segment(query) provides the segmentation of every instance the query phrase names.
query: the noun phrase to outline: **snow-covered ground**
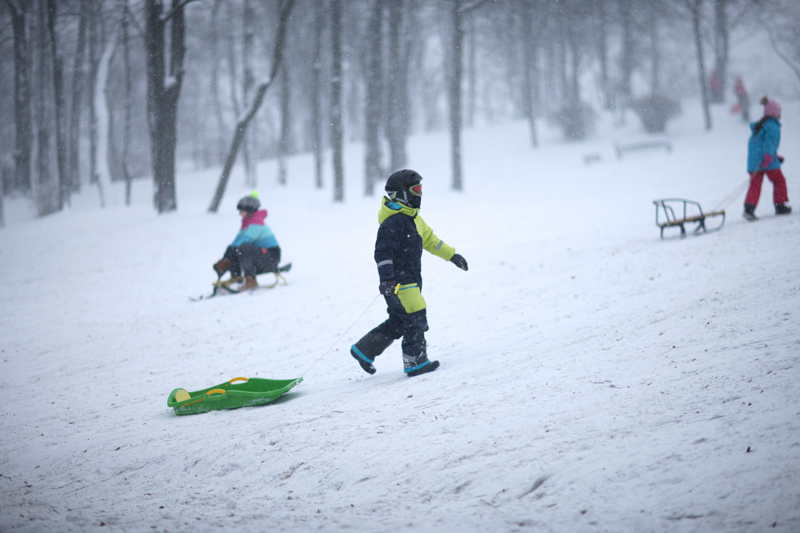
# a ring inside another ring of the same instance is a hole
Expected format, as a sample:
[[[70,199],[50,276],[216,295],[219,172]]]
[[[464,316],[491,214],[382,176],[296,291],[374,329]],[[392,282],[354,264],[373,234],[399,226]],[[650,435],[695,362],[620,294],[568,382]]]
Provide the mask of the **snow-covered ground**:
[[[745,180],[747,127],[721,107],[714,108],[715,129],[706,133],[698,106],[684,102],[686,114],[668,126],[673,151],[652,150],[615,158],[612,141],[645,140],[633,115],[625,129],[613,129],[605,116],[591,140],[569,144],[543,125],[540,149],[531,150],[524,122],[465,132],[465,192],[449,190],[449,144],[444,134],[414,137],[409,141],[410,165],[424,176],[423,218],[470,262],[468,273],[429,255],[424,260],[425,296],[429,306],[429,355],[443,364],[437,372],[410,379],[403,375],[399,342],[378,359],[376,375],[366,375],[348,354],[349,346],[386,316],[372,255],[380,200],[361,196],[362,154],[360,146],[347,146],[347,202],[334,205],[328,174],[324,191],[314,190],[310,156],[292,159],[288,187],[275,186],[275,162],[261,164],[259,190],[286,261],[294,264],[286,287],[193,303],[186,297],[211,292],[212,267],[239,227],[234,203],[246,193],[241,172],[233,177],[219,215],[206,214],[220,170],[179,175],[179,212],[158,216],[151,207],[152,183],[136,182],[133,207],[121,207],[122,187],[111,193],[113,206],[100,210],[95,188],[86,188],[69,211],[33,220],[24,200],[6,198],[6,227],[0,230],[0,388],[0,531],[549,531],[556,532],[627,531],[797,532],[800,523],[800,218],[771,216],[771,183],[765,182],[757,224],[741,219],[742,194],[733,201],[723,230],[698,237],[659,240],[652,199],[677,196],[697,200],[709,211]],[[178,418],[165,404],[172,388],[201,389],[235,377],[305,378],[301,385],[271,405]],[[800,104],[784,101],[783,153],[790,198],[800,199]],[[586,156],[600,155],[600,161],[585,165]]]

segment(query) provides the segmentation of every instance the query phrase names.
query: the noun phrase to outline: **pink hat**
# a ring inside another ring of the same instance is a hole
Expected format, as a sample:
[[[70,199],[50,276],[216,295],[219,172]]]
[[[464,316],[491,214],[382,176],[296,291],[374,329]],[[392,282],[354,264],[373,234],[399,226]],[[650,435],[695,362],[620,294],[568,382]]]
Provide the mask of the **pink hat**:
[[[766,116],[773,117],[777,118],[781,116],[781,107],[779,103],[774,100],[769,99],[764,105],[764,115]]]

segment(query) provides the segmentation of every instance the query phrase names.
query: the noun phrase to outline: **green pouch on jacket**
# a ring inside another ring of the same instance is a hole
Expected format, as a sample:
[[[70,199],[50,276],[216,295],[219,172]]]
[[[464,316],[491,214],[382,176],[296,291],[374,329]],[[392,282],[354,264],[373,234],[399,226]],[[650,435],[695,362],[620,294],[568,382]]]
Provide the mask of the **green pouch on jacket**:
[[[401,303],[408,314],[411,314],[422,310],[426,308],[426,303],[417,284],[411,284],[401,285],[397,290],[397,295]]]

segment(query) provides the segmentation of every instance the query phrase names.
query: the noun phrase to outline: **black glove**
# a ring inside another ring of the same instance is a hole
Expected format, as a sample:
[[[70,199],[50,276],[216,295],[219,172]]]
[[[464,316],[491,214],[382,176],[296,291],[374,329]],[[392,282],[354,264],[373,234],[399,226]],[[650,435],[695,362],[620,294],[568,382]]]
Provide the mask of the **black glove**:
[[[451,259],[450,262],[454,263],[457,267],[465,271],[469,270],[468,269],[468,265],[466,260],[461,255],[456,253]]]
[[[379,292],[383,295],[387,297],[394,295],[396,296],[395,288],[398,284],[395,280],[387,280],[381,282],[379,286]]]
[[[785,158],[783,156],[779,155],[777,157],[780,163],[783,164]]]

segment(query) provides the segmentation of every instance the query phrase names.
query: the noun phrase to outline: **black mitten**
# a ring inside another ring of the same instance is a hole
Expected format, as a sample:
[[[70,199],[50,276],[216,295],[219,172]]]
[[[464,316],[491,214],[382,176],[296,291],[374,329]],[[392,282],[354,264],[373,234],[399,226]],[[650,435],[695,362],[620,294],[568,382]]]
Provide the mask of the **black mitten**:
[[[450,262],[454,263],[457,267],[465,271],[469,270],[468,269],[468,265],[466,260],[461,255],[456,253],[451,259]]]
[[[387,296],[396,295],[395,289],[398,283],[394,280],[387,280],[381,282],[379,287],[379,291],[382,295]]]

